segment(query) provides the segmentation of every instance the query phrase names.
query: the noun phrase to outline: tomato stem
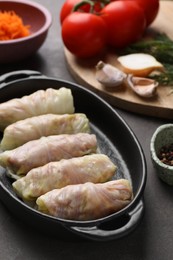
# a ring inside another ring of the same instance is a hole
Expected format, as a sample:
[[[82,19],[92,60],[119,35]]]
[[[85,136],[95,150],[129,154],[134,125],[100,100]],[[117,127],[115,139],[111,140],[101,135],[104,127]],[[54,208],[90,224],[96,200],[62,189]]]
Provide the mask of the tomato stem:
[[[72,12],[74,12],[78,10],[78,9],[84,5],[88,4],[89,6],[90,4],[90,8],[89,12],[91,13],[94,13],[94,8],[96,3],[100,3],[100,4],[102,8],[106,5],[110,3],[110,0],[82,0],[82,1],[76,4],[73,8]]]
[[[82,0],[82,1],[76,4],[73,9],[73,12],[76,11],[81,7],[86,4],[89,4],[90,6],[90,13],[93,13],[94,9],[94,7],[95,3],[93,1],[89,0]]]

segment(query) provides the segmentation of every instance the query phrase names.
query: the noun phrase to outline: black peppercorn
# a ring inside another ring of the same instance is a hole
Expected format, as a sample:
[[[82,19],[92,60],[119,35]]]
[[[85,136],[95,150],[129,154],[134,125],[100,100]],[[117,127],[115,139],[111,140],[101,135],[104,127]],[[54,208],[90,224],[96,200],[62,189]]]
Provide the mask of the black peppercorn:
[[[171,143],[171,144],[163,146],[160,149],[158,155],[157,155],[161,162],[163,162],[163,163],[168,165],[173,166],[173,143]]]

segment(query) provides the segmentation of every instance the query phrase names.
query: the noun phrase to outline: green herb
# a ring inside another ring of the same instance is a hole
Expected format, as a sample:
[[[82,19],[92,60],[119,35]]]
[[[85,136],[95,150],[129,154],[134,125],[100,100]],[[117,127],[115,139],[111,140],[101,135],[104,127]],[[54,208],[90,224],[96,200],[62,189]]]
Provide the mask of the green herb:
[[[171,64],[163,63],[165,70],[165,72],[163,73],[153,74],[152,76],[152,73],[149,77],[156,80],[157,81],[162,85],[166,85],[173,86],[173,65]]]
[[[155,57],[159,62],[163,64],[165,70],[163,73],[152,75],[149,77],[155,78],[160,83],[164,85],[173,85],[173,41],[170,39],[164,34],[157,34],[154,39],[144,40],[131,45],[127,48],[126,48],[124,53],[127,54],[139,52],[147,53]]]

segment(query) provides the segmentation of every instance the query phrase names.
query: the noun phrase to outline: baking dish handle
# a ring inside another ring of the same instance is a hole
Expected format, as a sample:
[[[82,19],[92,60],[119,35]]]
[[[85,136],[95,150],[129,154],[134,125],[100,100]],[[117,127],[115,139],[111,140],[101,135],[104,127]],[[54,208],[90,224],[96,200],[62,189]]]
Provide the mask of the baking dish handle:
[[[116,239],[124,236],[128,234],[137,226],[143,215],[144,209],[144,203],[142,199],[135,208],[131,212],[126,215],[126,219],[128,219],[124,225],[118,228],[118,227],[114,229],[108,228],[110,229],[104,229],[104,227],[105,223],[100,224],[102,225],[91,227],[66,227],[67,228],[71,230],[72,232],[76,233],[82,237],[86,238],[90,240],[101,241],[106,241]],[[116,222],[116,218],[114,221]],[[123,216],[120,217],[123,218]]]
[[[46,77],[42,75],[39,71],[27,70],[17,70],[19,71],[15,71],[7,73],[6,73],[0,76],[0,88],[4,87],[7,83],[10,83],[15,81],[18,80],[25,78],[33,77],[37,76],[41,77],[40,76]]]

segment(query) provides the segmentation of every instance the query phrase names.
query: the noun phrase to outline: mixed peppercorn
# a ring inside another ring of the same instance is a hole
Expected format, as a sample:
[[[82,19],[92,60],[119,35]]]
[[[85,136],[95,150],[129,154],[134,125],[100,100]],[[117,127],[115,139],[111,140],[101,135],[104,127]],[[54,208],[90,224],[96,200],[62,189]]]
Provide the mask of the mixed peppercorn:
[[[159,149],[158,157],[161,161],[162,162],[167,165],[173,166],[173,143],[172,143],[169,145],[162,146],[160,150]]]

